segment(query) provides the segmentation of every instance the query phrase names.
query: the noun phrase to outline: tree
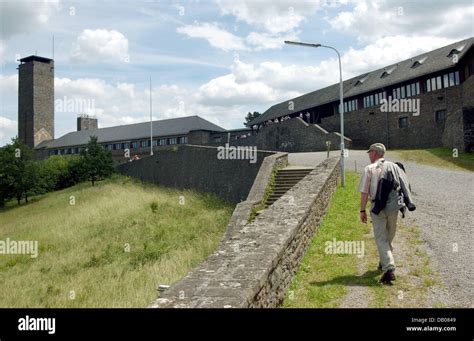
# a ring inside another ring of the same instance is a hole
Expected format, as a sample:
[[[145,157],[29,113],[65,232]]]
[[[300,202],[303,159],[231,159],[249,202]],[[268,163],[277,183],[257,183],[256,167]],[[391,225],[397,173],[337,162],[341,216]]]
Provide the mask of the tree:
[[[24,196],[27,203],[29,193],[34,192],[34,190],[37,185],[37,174],[36,167],[32,159],[33,151],[17,138],[13,138],[11,143],[1,148],[0,155],[0,205],[3,205],[5,200],[16,198],[19,205]]]
[[[13,197],[14,189],[14,177],[13,164],[15,155],[13,146],[10,144],[8,144],[0,149],[0,207],[4,206],[5,202]]]
[[[37,193],[40,187],[38,172],[38,163],[31,160],[25,162],[24,174],[21,182],[22,188],[22,193],[24,197],[26,203],[28,203],[28,197]]]
[[[248,112],[247,117],[246,115],[244,125],[247,126],[248,126],[249,123],[258,117],[261,116],[261,113],[254,111],[256,112],[250,113],[252,112]]]
[[[102,145],[97,142],[97,136],[91,136],[89,141],[85,148],[81,150],[81,166],[85,176],[92,184],[94,187],[95,182],[103,179],[109,176],[114,172],[112,156],[110,152],[105,150]]]

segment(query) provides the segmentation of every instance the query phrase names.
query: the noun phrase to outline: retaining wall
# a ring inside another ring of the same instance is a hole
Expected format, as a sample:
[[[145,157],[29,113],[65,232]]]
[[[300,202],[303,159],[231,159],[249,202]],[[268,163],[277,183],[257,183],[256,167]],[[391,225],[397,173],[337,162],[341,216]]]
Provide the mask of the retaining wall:
[[[217,250],[195,269],[162,293],[161,297],[152,303],[150,307],[157,308],[207,308],[238,307],[242,308],[255,307],[277,307],[281,304],[301,261],[307,247],[315,231],[318,227],[326,211],[332,195],[337,186],[339,173],[339,158],[330,158],[320,164],[294,187],[267,209],[262,212],[253,222],[233,231],[221,243]]]

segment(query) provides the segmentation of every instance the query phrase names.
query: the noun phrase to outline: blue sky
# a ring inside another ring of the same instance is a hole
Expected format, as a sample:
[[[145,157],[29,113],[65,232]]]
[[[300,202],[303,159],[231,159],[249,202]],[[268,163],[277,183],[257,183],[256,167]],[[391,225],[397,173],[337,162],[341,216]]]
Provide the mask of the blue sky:
[[[264,111],[277,102],[338,82],[338,70],[336,56],[332,50],[285,46],[282,42],[286,39],[318,42],[336,47],[341,51],[344,78],[348,78],[474,35],[474,8],[472,0],[436,1],[371,1],[365,0],[323,1],[215,0],[163,1],[148,0],[126,1],[28,1],[0,1],[1,24],[0,47],[0,146],[17,134],[17,58],[35,54],[52,57],[52,36],[55,36],[55,94],[56,104],[70,100],[91,105],[55,111],[55,132],[57,137],[74,130],[77,114],[88,113],[98,117],[100,127],[145,121],[149,114],[149,78],[152,77],[154,118],[159,119],[193,115],[198,115],[226,128],[240,128],[247,111]]]

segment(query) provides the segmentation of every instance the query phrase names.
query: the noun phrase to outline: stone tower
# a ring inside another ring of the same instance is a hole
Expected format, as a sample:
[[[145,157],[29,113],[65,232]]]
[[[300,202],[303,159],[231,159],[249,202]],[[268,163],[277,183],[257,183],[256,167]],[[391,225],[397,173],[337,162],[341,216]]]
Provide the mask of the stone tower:
[[[47,140],[54,139],[54,62],[52,59],[36,56],[31,56],[20,59],[19,71],[18,106],[18,138],[31,148],[36,146],[43,141]]]
[[[86,130],[91,130],[98,129],[98,119],[85,114],[82,114],[77,117],[77,131]]]

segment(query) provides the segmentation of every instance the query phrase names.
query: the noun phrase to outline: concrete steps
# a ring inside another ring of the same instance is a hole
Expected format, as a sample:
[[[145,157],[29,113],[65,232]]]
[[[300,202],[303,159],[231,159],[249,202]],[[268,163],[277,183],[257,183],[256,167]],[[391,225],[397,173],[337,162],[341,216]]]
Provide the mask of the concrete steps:
[[[273,190],[270,194],[265,204],[267,207],[271,205],[282,196],[308,174],[313,170],[310,168],[301,168],[290,167],[279,170],[275,178],[275,184]]]

